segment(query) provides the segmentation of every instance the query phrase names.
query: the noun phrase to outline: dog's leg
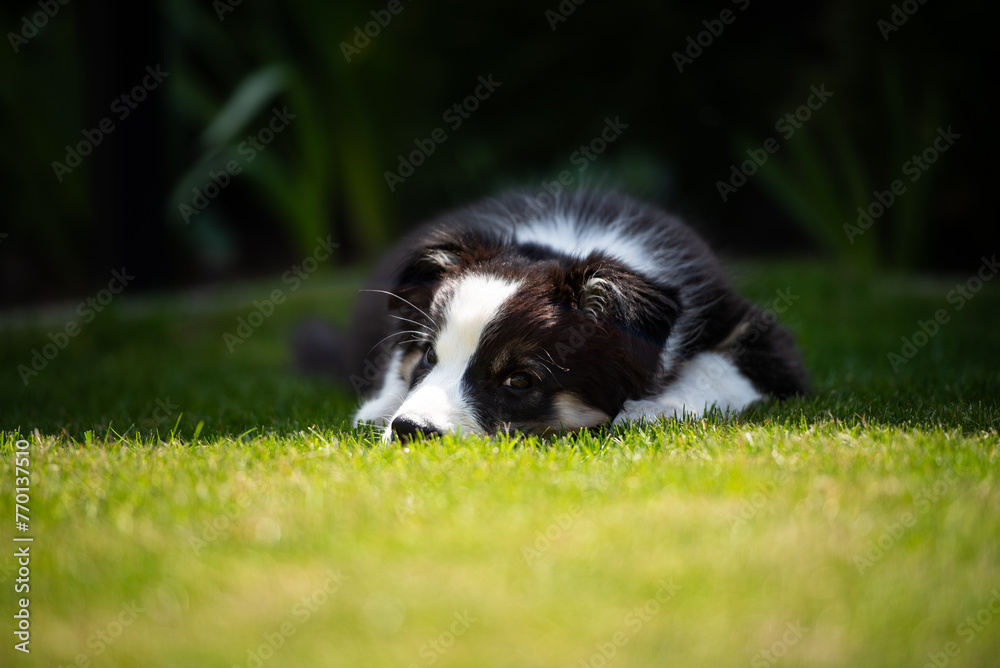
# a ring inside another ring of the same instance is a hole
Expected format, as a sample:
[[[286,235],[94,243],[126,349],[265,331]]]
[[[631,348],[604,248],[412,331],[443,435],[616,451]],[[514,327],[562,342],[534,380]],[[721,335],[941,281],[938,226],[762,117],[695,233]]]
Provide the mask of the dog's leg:
[[[762,396],[726,355],[714,352],[703,352],[689,360],[676,378],[658,394],[641,400],[628,400],[614,420],[614,424],[639,421],[654,421],[662,417],[672,418],[699,417],[713,405],[724,411],[738,412]]]

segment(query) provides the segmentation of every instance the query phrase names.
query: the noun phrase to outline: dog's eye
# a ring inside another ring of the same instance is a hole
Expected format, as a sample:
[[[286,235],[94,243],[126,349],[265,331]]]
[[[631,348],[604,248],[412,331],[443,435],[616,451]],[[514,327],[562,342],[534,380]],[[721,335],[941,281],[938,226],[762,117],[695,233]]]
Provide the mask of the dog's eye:
[[[516,389],[526,389],[532,386],[532,380],[531,376],[525,373],[514,373],[503,382],[504,386],[510,387]]]
[[[423,360],[425,364],[429,366],[433,366],[437,362],[437,358],[436,353],[433,347],[429,347],[426,351]]]

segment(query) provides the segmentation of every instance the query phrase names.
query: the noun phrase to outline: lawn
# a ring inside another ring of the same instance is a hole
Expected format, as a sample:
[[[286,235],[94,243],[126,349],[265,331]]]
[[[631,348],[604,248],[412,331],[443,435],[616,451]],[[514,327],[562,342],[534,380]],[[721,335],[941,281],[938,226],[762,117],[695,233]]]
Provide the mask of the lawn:
[[[797,335],[811,371],[814,395],[782,405],[764,404],[735,419],[722,416],[560,438],[473,438],[384,445],[346,422],[354,403],[349,391],[294,373],[288,356],[289,333],[303,314],[320,311],[342,320],[358,284],[356,275],[314,275],[230,353],[224,338],[280,281],[173,296],[133,298],[127,292],[86,324],[71,306],[5,320],[0,331],[0,515],[8,521],[0,567],[1,665],[158,667],[525,666],[997,666],[1000,654],[1000,289],[992,283],[965,298],[952,291],[970,279],[868,278],[819,263],[736,265],[734,273],[744,292],[765,306],[781,291],[796,296],[780,319]],[[25,385],[18,370],[72,320],[81,330]],[[15,453],[29,453],[28,531],[15,529]],[[30,655],[15,650],[16,612],[29,596]],[[19,578],[14,551],[30,546],[29,576]],[[31,592],[14,593],[20,578]]]

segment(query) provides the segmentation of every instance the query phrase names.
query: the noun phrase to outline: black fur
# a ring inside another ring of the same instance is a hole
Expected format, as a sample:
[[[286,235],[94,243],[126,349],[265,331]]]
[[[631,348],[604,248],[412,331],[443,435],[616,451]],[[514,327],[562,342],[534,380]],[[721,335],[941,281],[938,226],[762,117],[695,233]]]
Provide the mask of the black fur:
[[[674,379],[686,361],[702,351],[724,352],[761,393],[781,398],[806,392],[806,375],[790,335],[734,290],[706,245],[683,223],[655,208],[620,195],[583,191],[543,204],[526,194],[511,194],[463,208],[428,223],[399,243],[378,266],[367,292],[361,292],[347,337],[335,342],[331,333],[324,344],[315,324],[298,340],[297,359],[306,370],[321,369],[351,384],[362,397],[372,396],[381,387],[390,354],[399,347],[409,360],[426,351],[451,285],[469,271],[518,279],[523,284],[472,359],[463,383],[475,407],[477,422],[487,431],[505,428],[528,430],[551,424],[554,394],[565,391],[613,418],[627,399],[647,398]],[[649,255],[648,267],[632,267],[611,248],[571,257],[542,243],[515,241],[525,224],[565,215],[584,222],[585,229],[599,233],[614,223],[616,237],[641,240]],[[531,390],[517,392],[497,384],[516,370],[527,370],[535,376]],[[426,369],[420,361],[407,369],[410,388],[418,383]],[[661,361],[665,348],[673,362],[664,369]]]

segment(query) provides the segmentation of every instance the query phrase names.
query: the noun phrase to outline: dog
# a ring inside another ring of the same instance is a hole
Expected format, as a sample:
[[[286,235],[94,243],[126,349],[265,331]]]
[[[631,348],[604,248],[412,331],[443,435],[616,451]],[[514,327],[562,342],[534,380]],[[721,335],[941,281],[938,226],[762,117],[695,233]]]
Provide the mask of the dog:
[[[350,383],[362,398],[353,422],[377,424],[385,441],[457,432],[470,434],[571,432],[603,425],[701,416],[713,407],[733,415],[764,396],[780,399],[807,393],[806,373],[791,336],[775,323],[776,315],[760,310],[736,292],[706,244],[678,218],[622,194],[581,190],[556,197],[511,193],[466,206],[423,225],[389,252],[358,299],[347,336],[312,326],[300,332],[296,346],[300,367],[323,370]]]

